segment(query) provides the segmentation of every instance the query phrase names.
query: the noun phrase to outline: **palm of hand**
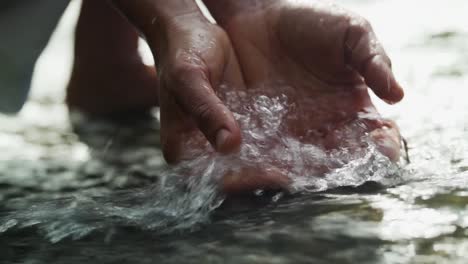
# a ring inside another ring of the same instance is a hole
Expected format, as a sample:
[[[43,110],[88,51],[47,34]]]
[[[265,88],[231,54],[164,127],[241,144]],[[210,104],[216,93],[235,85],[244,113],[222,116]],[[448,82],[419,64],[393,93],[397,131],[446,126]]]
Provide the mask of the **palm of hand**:
[[[327,10],[307,9],[284,7],[275,5],[263,10],[241,14],[231,20],[226,27],[238,55],[247,84],[254,85],[269,79],[281,79],[295,86],[311,88],[311,82],[316,90],[321,88],[317,86],[343,84],[358,84],[363,82],[357,78],[355,71],[347,67],[343,50],[346,34],[346,24],[340,21],[344,19],[338,12],[331,12]]]
[[[362,120],[367,127],[365,133],[370,133],[382,152],[395,161],[399,156],[399,133],[394,123],[380,118],[368,95],[368,85],[381,98],[390,102],[398,102],[404,94],[392,74],[388,57],[380,46],[368,23],[358,17],[339,8],[328,4],[312,4],[292,6],[278,3],[261,10],[239,13],[223,25],[229,35],[238,58],[247,87],[254,88],[265,85],[274,90],[279,85],[291,87],[295,92],[299,118],[293,118],[289,124],[289,131],[304,141],[324,144],[332,148],[341,147],[344,143],[339,134],[335,133],[343,123],[358,119],[359,112],[373,116],[372,120]],[[317,138],[316,133],[312,136],[308,133],[311,129],[320,131],[321,138]]]

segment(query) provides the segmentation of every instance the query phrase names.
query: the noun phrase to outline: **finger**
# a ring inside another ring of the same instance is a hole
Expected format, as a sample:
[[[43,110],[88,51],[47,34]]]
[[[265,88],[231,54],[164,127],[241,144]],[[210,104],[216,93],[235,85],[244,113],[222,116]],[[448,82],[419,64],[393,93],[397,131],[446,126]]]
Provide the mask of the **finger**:
[[[347,63],[362,75],[366,83],[374,92],[378,97],[391,104],[399,102],[404,96],[404,91],[395,78],[391,68],[391,62],[374,33],[370,25],[366,20],[359,18],[352,19],[346,35],[345,44],[345,56],[347,59]]]
[[[190,64],[185,64],[177,66],[173,71],[174,78],[171,83],[171,93],[174,97],[176,102],[181,108],[186,113],[194,120],[200,130],[215,149],[217,151],[223,153],[229,153],[237,150],[240,144],[241,140],[240,130],[232,114],[228,109],[216,95],[207,77],[206,70],[204,67]]]
[[[160,132],[160,137],[164,158],[169,164],[173,164],[190,157],[185,157],[181,156],[187,152],[183,150],[183,145],[186,141],[186,135],[188,134],[196,128],[193,123],[180,109],[171,96],[163,89],[160,94],[160,123],[161,127]]]

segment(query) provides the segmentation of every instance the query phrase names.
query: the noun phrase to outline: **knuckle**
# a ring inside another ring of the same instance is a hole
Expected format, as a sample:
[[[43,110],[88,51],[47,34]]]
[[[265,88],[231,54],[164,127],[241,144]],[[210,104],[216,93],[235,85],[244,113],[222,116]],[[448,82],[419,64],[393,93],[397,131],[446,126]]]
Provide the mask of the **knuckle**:
[[[354,43],[353,47],[354,46],[358,44],[360,40],[370,33],[373,32],[372,27],[369,21],[362,17],[361,16],[353,15],[354,16],[350,16],[347,22],[347,37],[348,41],[350,41]]]
[[[187,89],[192,87],[200,81],[203,80],[205,81],[208,80],[208,71],[206,67],[200,64],[181,62],[183,63],[174,63],[170,69],[168,75],[167,82],[168,86],[172,91],[182,89],[182,90]]]
[[[350,28],[357,32],[362,33],[367,33],[372,30],[372,26],[370,22],[366,19],[360,16],[353,16],[350,20]]]
[[[205,73],[205,69],[203,66],[191,63],[183,62],[181,63],[174,63],[171,72],[172,77],[177,80],[182,81],[190,77],[191,77]]]
[[[348,26],[344,43],[345,47],[345,61],[352,64],[356,66],[358,71],[362,71],[368,62],[381,53],[380,45],[376,39],[371,26],[370,22],[366,19],[358,15],[352,14],[354,15],[350,15],[348,22]]]
[[[193,111],[193,113],[197,120],[198,120],[201,122],[209,121],[209,120],[213,119],[213,116],[215,113],[214,109],[209,103],[205,102],[199,102],[194,106]]]

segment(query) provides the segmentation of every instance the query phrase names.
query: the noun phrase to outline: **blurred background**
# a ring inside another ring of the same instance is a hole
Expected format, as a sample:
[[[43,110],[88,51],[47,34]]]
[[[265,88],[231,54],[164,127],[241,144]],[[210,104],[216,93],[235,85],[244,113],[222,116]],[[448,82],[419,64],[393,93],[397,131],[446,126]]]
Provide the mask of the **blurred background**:
[[[133,234],[109,244],[98,238],[83,243],[70,241],[53,244],[33,233],[0,235],[0,248],[7,250],[3,258],[13,261],[36,260],[29,263],[79,263],[92,253],[108,263],[126,257],[133,262],[149,263],[158,259],[160,263],[465,263],[468,256],[468,63],[468,0],[342,0],[336,1],[369,19],[393,62],[394,71],[406,90],[404,102],[390,107],[374,98],[382,114],[395,120],[409,143],[411,163],[405,167],[405,178],[401,184],[384,189],[371,187],[311,195],[284,201],[261,210],[236,212],[234,219],[221,218],[204,231],[189,235],[157,238]],[[47,48],[37,63],[29,101],[17,116],[0,115],[0,208],[18,202],[18,198],[50,199],[70,195],[77,192],[104,193],[155,182],[165,165],[159,149],[157,121],[114,124],[89,120],[74,130],[70,124],[70,117],[63,103],[65,86],[70,75],[73,44],[73,28],[78,16],[80,1],[72,0]],[[141,51],[147,64],[153,63],[147,48],[142,42]],[[121,252],[133,252],[126,255]]]

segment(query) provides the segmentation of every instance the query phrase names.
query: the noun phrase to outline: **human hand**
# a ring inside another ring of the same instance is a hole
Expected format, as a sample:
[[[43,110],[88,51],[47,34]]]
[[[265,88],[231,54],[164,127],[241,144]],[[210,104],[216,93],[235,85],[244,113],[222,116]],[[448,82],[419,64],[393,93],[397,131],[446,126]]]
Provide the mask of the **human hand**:
[[[400,158],[400,134],[395,123],[380,116],[370,100],[368,88],[385,101],[392,104],[401,100],[404,95],[403,90],[394,77],[389,59],[376,37],[369,23],[360,16],[324,1],[280,1],[262,0],[258,1],[204,0],[206,4],[219,24],[225,29],[231,39],[240,64],[247,88],[265,87],[272,90],[282,87],[292,88],[295,93],[295,108],[290,113],[292,117],[287,122],[288,133],[304,143],[322,146],[327,150],[342,149],[353,151],[364,147],[359,143],[361,138],[368,137],[375,145],[380,152],[395,162]],[[258,176],[246,177],[234,175],[225,189],[232,190],[255,189],[264,186],[282,186],[286,182],[281,174],[267,176],[263,175],[263,180],[258,180]],[[357,124],[351,133],[345,132],[348,124]],[[278,164],[277,167],[287,167],[287,164]],[[250,175],[263,173],[259,172]]]
[[[340,147],[340,139],[334,136],[334,131],[327,131],[327,127],[336,128],[337,123],[357,117],[359,112],[379,116],[370,99],[367,90],[369,86],[377,96],[389,103],[395,103],[401,100],[405,94],[392,73],[390,60],[377,39],[369,23],[360,16],[325,1],[272,1],[268,0],[258,1],[254,4],[249,1],[226,1],[204,0],[220,25],[228,32],[239,60],[247,87],[254,87],[267,83],[274,89],[277,82],[294,88],[304,101],[301,112],[308,114],[300,118],[301,122],[291,122],[290,127],[298,136],[304,138],[307,130],[318,129],[325,134],[324,140],[331,142],[332,147]],[[371,121],[367,121],[368,131],[373,137],[381,151],[391,159],[398,160],[400,147],[398,130],[393,122],[377,118]]]
[[[231,113],[217,96],[215,90],[220,84],[227,84],[234,87],[242,87],[243,83],[241,74],[232,48],[228,38],[222,29],[217,26],[204,22],[193,22],[187,16],[173,21],[170,32],[158,46],[163,48],[158,50],[160,56],[157,63],[160,81],[161,138],[166,159],[171,162],[183,159],[188,150],[184,150],[184,143],[197,136],[199,129],[204,135],[217,152],[225,153],[235,150],[240,144],[240,131]],[[199,140],[200,144],[204,144],[205,140]]]
[[[227,31],[232,41],[239,59],[248,86],[254,86],[267,80],[280,80],[297,87],[320,90],[327,86],[331,89],[345,86],[356,87],[365,84],[372,89],[377,96],[389,103],[395,103],[401,100],[404,94],[402,88],[396,81],[391,69],[391,63],[368,21],[358,15],[326,1],[289,1],[285,0],[275,1],[268,0],[254,1],[226,1],[204,0],[207,5],[220,25]]]
[[[240,88],[244,86],[241,73],[229,39],[225,33],[219,26],[209,23],[193,1],[180,0],[170,1],[141,1],[137,3],[130,1],[115,1],[117,5],[142,32],[155,56],[159,85],[159,99],[161,122],[161,139],[164,155],[167,161],[172,163],[189,158],[186,144],[189,140],[198,142],[201,146],[207,142],[201,137],[200,130],[217,152],[226,153],[234,151],[239,147],[241,140],[240,131],[232,114],[217,96],[216,91],[217,87],[222,84]]]

